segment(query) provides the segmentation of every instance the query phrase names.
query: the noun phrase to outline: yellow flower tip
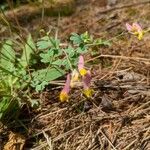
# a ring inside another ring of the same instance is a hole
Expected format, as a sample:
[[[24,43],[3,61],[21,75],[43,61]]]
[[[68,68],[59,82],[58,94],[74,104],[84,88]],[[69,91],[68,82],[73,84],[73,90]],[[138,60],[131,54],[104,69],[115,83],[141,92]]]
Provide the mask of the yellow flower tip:
[[[141,40],[143,39],[143,32],[140,32],[138,35],[138,39]]]
[[[88,98],[92,97],[93,93],[94,95],[94,90],[89,88],[87,89],[86,89],[83,91],[84,95]]]
[[[66,102],[64,101],[68,102],[69,97],[67,93],[65,92],[61,92],[59,97],[61,102]]]
[[[80,69],[79,72],[80,72],[81,76],[85,76],[87,74],[87,70],[83,68],[84,69]]]
[[[142,40],[144,35],[144,31],[139,31],[141,32],[136,32],[132,33],[136,36],[137,36],[138,40]]]

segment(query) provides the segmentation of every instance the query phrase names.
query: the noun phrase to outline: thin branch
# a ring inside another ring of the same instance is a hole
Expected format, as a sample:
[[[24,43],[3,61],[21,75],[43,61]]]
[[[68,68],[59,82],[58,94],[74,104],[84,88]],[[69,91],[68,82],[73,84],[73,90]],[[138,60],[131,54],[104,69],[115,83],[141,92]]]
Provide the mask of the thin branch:
[[[87,63],[96,59],[104,57],[107,58],[121,59],[127,60],[131,60],[142,61],[147,63],[150,64],[150,59],[137,57],[129,57],[125,56],[113,55],[101,55],[97,56],[85,62]]]
[[[110,139],[108,137],[102,130],[102,128],[100,131],[102,134],[104,136],[111,146],[112,146],[113,150],[117,150],[114,146]]]
[[[43,129],[42,132],[47,142],[48,147],[49,145],[49,150],[53,150],[52,141],[50,137],[48,137],[48,136]]]

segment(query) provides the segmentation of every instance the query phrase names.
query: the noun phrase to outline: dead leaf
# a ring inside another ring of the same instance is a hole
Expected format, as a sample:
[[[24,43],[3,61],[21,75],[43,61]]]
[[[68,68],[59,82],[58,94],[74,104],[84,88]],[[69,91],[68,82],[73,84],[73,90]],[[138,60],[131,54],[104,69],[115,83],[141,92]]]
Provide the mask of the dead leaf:
[[[120,77],[122,77],[122,81],[126,82],[125,81],[127,82],[128,81],[138,81],[142,79],[143,77],[143,76],[139,74],[132,71],[130,72],[123,72],[118,74],[118,77],[122,76]]]
[[[104,95],[102,98],[101,104],[102,108],[102,110],[106,112],[111,111],[115,110],[114,109],[114,106],[110,99],[107,95]]]
[[[25,138],[21,135],[16,133],[10,132],[8,139],[8,142],[4,145],[4,149],[2,150],[23,150],[23,147],[25,143]]]

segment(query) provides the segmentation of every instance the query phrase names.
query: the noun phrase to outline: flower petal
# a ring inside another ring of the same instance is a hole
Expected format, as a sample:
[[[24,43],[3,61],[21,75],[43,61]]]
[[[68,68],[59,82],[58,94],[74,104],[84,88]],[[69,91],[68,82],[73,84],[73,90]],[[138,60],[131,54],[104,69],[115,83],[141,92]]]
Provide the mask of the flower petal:
[[[83,94],[88,98],[92,97],[93,93],[94,93],[93,89],[87,88],[89,89],[84,89]]]
[[[70,85],[71,87],[75,87],[79,80],[79,72],[75,69],[74,69],[71,75],[71,81]]]
[[[126,23],[126,27],[129,32],[132,30],[132,26],[130,24]]]
[[[70,78],[70,74],[68,74],[67,77],[67,79],[64,87],[63,90],[64,91],[68,94],[70,90],[70,85],[71,79]]]
[[[61,102],[68,101],[68,96],[70,89],[70,85],[71,79],[70,78],[70,74],[68,74],[67,77],[66,82],[61,92],[59,97]]]
[[[84,59],[82,55],[80,55],[79,58],[78,65],[78,69],[81,76],[85,76],[87,73],[87,71],[84,67]]]
[[[138,31],[142,31],[142,27],[137,23],[133,23],[132,27]]]
[[[83,87],[84,89],[88,89],[89,88],[91,83],[91,79],[92,79],[90,71],[86,72],[88,73],[83,77]]]
[[[81,76],[85,76],[87,74],[87,70],[83,68],[84,69],[80,69],[79,71]]]
[[[82,55],[80,55],[79,58],[78,65],[78,69],[79,71],[84,68],[84,59]]]
[[[132,24],[132,27],[130,24],[126,23],[126,27],[127,29],[130,33],[135,35],[135,37],[136,35],[138,39],[141,40],[143,38],[144,32],[142,28],[139,24],[135,22],[135,23]]]
[[[68,102],[69,97],[67,93],[62,91],[63,92],[61,92],[59,97],[61,102],[63,102],[67,101]]]
[[[143,32],[139,32],[138,37],[139,40],[142,40],[143,36]]]

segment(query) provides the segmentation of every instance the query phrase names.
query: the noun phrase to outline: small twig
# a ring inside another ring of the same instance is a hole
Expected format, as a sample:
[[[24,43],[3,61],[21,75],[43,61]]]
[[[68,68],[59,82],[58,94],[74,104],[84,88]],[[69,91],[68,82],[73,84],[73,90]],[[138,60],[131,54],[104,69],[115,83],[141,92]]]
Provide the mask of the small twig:
[[[118,136],[118,134],[121,130],[122,129],[122,125],[121,125],[117,128],[116,133],[112,141],[113,144],[115,144],[117,140]]]
[[[112,150],[117,150],[112,143],[108,137],[102,130],[102,128],[100,131],[102,134],[106,139],[112,147],[114,149]]]
[[[130,148],[137,140],[136,138],[134,141],[133,141],[124,148],[123,150],[126,150]]]
[[[145,133],[141,143],[145,143],[143,142],[146,141],[148,137],[150,138],[150,136],[149,136],[148,136],[150,132],[150,129],[147,129],[146,133]]]
[[[90,136],[90,133],[89,132],[82,138],[80,143],[81,143],[76,149],[76,150],[80,150],[84,148],[82,147],[85,146],[85,140],[88,139],[86,138]]]
[[[119,59],[118,63],[116,64],[115,65],[111,70],[112,71],[107,73],[109,74],[107,74],[109,79],[113,74],[115,71],[115,69],[116,71],[118,67],[122,60],[123,59]],[[106,77],[105,74],[103,77],[100,78],[103,79]]]
[[[125,56],[113,55],[101,55],[97,56],[87,61],[86,62],[86,63],[94,60],[100,58],[104,57],[105,58],[110,58],[119,59],[132,60],[136,60],[146,62],[150,64],[150,59],[137,57],[129,57]]]
[[[136,115],[136,111],[137,112],[141,109],[143,112],[143,108],[147,106],[149,106],[150,102],[149,100],[148,102],[147,102],[143,104],[139,107],[135,109],[131,112],[131,114]]]
[[[49,150],[53,150],[51,138],[49,137],[48,136],[45,132],[44,129],[42,132],[47,142],[48,147],[49,145]]]
[[[54,142],[55,142],[66,136],[75,131],[89,124],[90,123],[86,123],[86,124],[81,125],[63,134],[58,135],[55,139],[54,137]]]

